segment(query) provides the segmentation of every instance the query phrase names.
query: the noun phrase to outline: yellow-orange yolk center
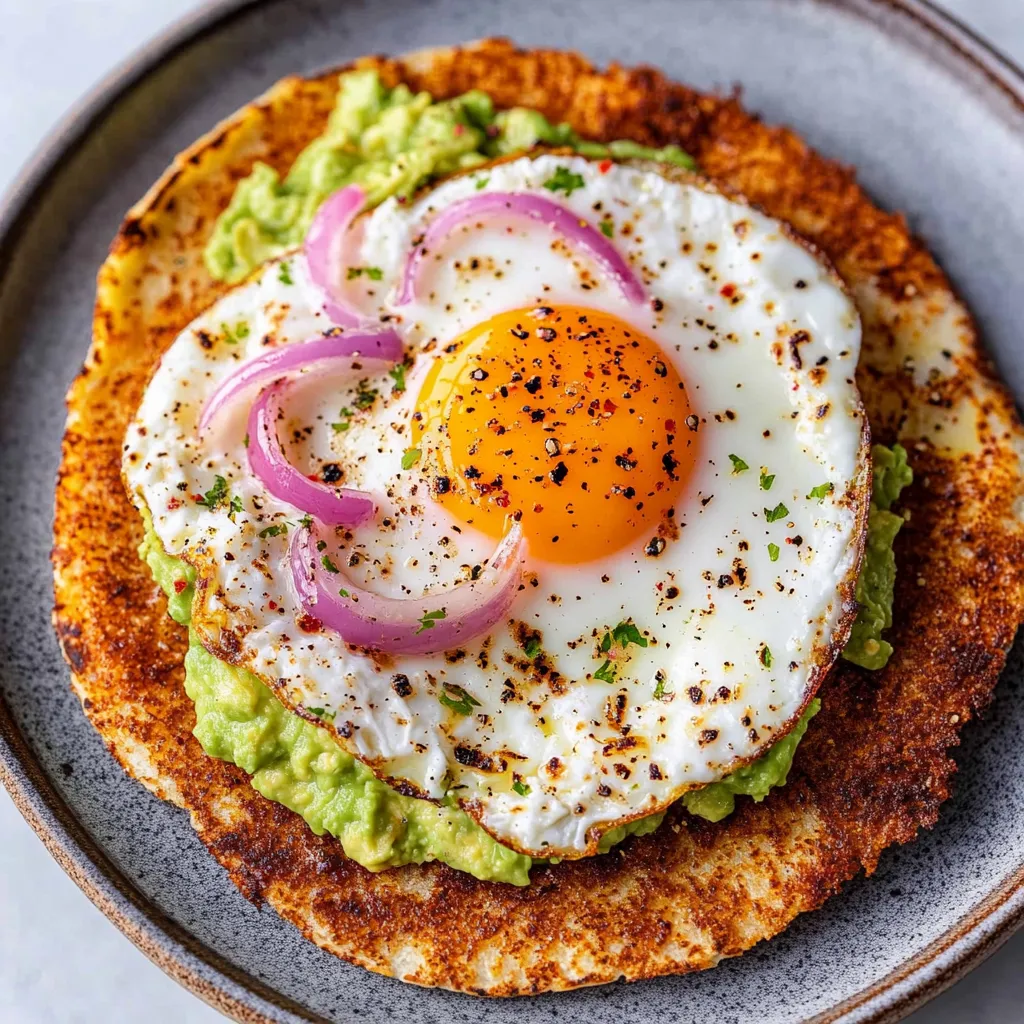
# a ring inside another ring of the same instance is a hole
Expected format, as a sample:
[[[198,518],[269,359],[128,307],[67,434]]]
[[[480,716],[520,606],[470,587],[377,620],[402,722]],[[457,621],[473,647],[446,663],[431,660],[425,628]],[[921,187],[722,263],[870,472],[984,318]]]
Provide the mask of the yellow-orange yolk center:
[[[674,508],[697,455],[696,421],[685,385],[655,341],[612,314],[578,307],[542,308],[505,312],[468,330],[438,356],[423,381],[414,415],[413,437],[434,498],[460,521],[496,538],[503,534],[508,516],[519,518],[532,557],[559,563],[585,562],[635,543],[658,550],[659,540],[673,531]]]

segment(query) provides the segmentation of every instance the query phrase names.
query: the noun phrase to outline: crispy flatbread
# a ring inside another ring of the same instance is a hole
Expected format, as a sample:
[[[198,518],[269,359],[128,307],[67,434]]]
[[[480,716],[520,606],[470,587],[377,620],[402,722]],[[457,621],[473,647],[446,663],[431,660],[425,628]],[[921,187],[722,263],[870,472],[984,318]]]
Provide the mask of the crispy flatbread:
[[[165,602],[136,553],[143,529],[120,484],[122,437],[159,355],[185,326],[224,290],[204,269],[201,251],[217,215],[257,158],[284,172],[303,146],[321,131],[336,94],[336,74],[284,80],[184,153],[127,217],[99,275],[94,337],[85,367],[71,388],[55,521],[56,627],[85,711],[123,767],[158,795],[188,809],[200,837],[248,898],[268,903],[322,947],[366,968],[421,984],[492,995],[522,994],[706,968],[782,931],[799,913],[816,908],[859,870],[873,871],[881,851],[934,823],[956,767],[948,754],[964,724],[988,703],[1024,609],[1024,484],[1021,425],[949,283],[901,216],[880,212],[859,189],[851,171],[812,152],[791,130],[762,125],[733,98],[699,94],[647,68],[596,70],[578,54],[520,49],[494,39],[468,47],[358,63],[442,98],[481,87],[501,106],[527,105],[595,140],[629,138],[650,145],[681,144],[714,182],[789,222],[830,257],[855,295],[866,328],[859,380],[876,441],[906,445],[917,480],[901,501],[911,516],[898,538],[893,659],[876,674],[841,661],[820,692],[824,705],[800,747],[789,783],[759,805],[741,799],[735,815],[716,825],[673,810],[657,833],[627,842],[610,855],[534,869],[529,888],[482,882],[438,863],[372,874],[346,858],[336,839],[315,836],[300,817],[257,794],[237,767],[208,757],[191,734],[195,714],[182,686],[186,633],[167,616]]]

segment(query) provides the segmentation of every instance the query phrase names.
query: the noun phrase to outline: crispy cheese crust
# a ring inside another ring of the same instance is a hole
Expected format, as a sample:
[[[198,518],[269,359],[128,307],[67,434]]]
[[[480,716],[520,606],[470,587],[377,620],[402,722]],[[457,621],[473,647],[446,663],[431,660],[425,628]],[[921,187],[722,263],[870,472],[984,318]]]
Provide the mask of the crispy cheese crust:
[[[917,480],[901,502],[911,515],[898,539],[893,659],[877,674],[841,662],[820,690],[824,707],[807,732],[788,784],[759,806],[743,799],[733,817],[714,825],[674,809],[661,829],[606,856],[535,869],[528,888],[481,882],[438,863],[371,874],[346,858],[336,839],[315,836],[299,816],[255,793],[241,769],[206,756],[190,733],[196,717],[182,686],[185,631],[166,616],[165,602],[136,553],[142,526],[120,486],[122,437],[157,360],[179,331],[224,290],[204,269],[201,252],[214,220],[256,158],[284,172],[303,146],[322,129],[336,92],[336,75],[283,81],[182,155],[126,219],[99,276],[93,343],[85,366],[71,388],[55,520],[56,627],[83,707],[119,762],[154,793],[188,809],[199,835],[249,899],[268,903],[315,942],[349,961],[408,981],[490,995],[525,994],[706,968],[780,932],[798,914],[818,907],[858,870],[872,871],[883,849],[934,823],[956,766],[949,756],[963,725],[987,705],[1024,610],[1024,482],[1020,460],[1024,431],[949,283],[902,218],[873,207],[848,170],[814,153],[790,130],[762,125],[734,99],[698,94],[647,68],[597,70],[575,53],[520,50],[493,39],[470,47],[358,62],[442,98],[476,87],[490,92],[498,106],[528,105],[596,140],[627,138],[658,147],[675,141],[693,154],[713,181],[790,223],[831,259],[856,298],[866,328],[859,380],[876,441],[906,445]]]

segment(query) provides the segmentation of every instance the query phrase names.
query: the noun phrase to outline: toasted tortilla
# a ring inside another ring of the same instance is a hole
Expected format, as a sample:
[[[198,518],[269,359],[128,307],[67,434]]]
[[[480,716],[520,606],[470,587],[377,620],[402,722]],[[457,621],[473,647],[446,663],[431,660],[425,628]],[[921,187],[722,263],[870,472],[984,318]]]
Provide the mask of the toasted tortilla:
[[[143,529],[120,484],[122,437],[159,355],[185,326],[225,289],[205,272],[201,251],[217,215],[257,158],[283,172],[323,126],[336,96],[336,74],[284,80],[189,149],[129,213],[99,274],[93,345],[71,390],[55,520],[56,627],[85,711],[123,767],[156,794],[189,810],[198,834],[248,898],[269,904],[316,943],[347,960],[406,981],[488,995],[524,994],[708,968],[783,930],[800,913],[817,908],[860,870],[873,871],[882,851],[934,823],[956,766],[949,755],[962,727],[988,703],[1024,610],[1024,432],[951,285],[900,216],[881,212],[860,190],[851,171],[814,153],[790,130],[762,125],[732,97],[701,95],[646,68],[596,70],[579,54],[519,49],[491,39],[473,46],[357,62],[442,99],[475,87],[489,91],[498,106],[527,105],[595,140],[626,138],[657,147],[676,142],[694,155],[711,181],[789,222],[832,260],[857,299],[866,332],[858,378],[876,441],[905,445],[917,480],[900,502],[910,516],[896,543],[898,570],[891,662],[874,674],[841,661],[822,687],[823,711],[812,721],[787,784],[761,804],[742,799],[734,816],[714,825],[673,808],[661,828],[606,855],[534,869],[529,888],[482,882],[439,863],[371,873],[346,858],[336,839],[314,835],[299,816],[255,793],[242,769],[207,756],[190,733],[196,717],[182,686],[186,639],[136,552]]]

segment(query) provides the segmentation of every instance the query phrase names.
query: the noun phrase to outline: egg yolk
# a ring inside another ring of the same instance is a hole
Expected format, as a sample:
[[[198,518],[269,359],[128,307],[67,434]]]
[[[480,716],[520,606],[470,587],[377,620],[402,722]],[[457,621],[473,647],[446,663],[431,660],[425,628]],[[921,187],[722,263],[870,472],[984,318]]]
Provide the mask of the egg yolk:
[[[685,385],[656,342],[622,320],[605,312],[566,306],[507,311],[468,330],[438,356],[424,379],[413,416],[413,439],[420,453],[419,469],[427,474],[433,498],[463,523],[494,537],[503,535],[509,515],[519,519],[532,556],[553,563],[583,563],[636,543],[657,552],[673,527],[674,506],[694,465],[697,443],[696,422]]]

